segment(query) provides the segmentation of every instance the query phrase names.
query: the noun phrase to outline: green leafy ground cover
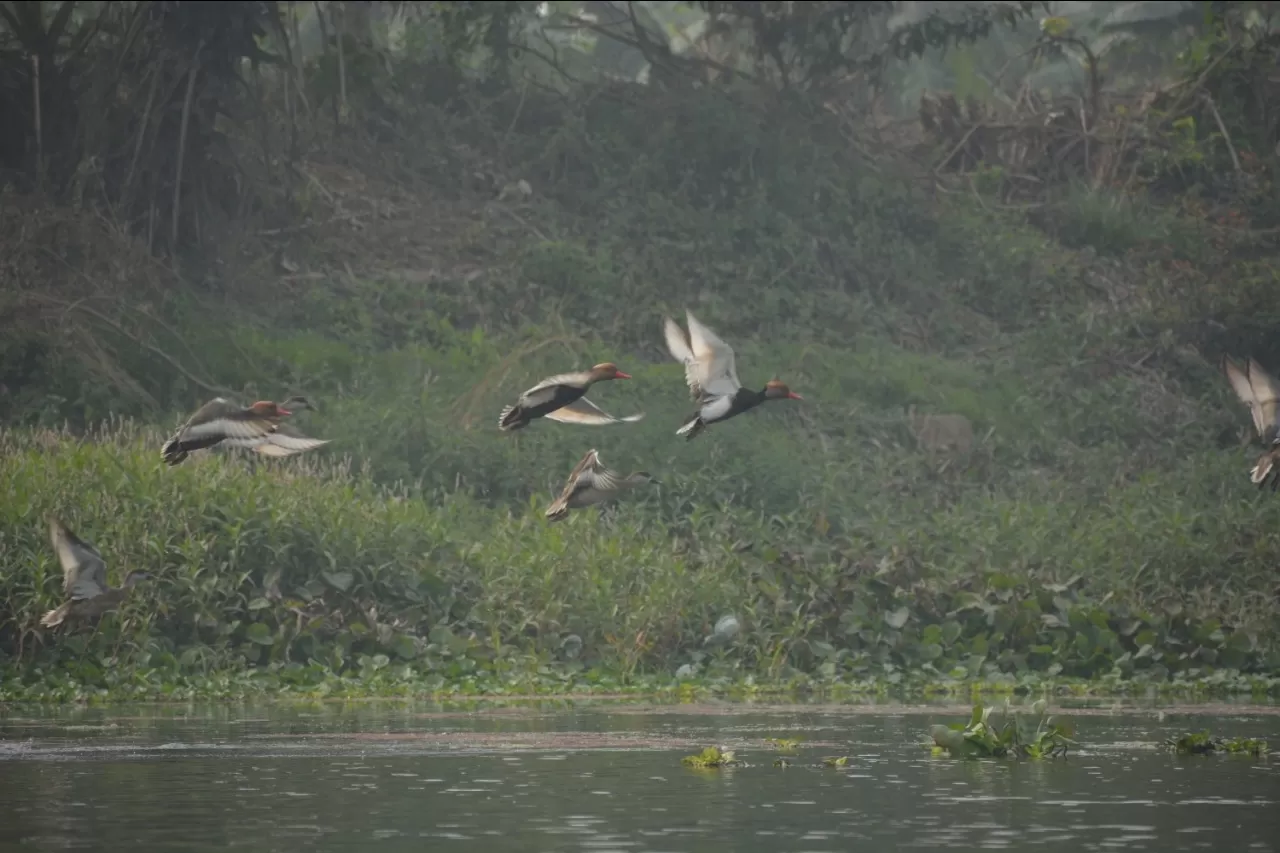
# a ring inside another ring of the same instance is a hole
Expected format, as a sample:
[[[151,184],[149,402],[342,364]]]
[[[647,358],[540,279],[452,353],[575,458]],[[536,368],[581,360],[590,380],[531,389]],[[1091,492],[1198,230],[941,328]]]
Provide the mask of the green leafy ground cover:
[[[1123,689],[1121,683],[1206,690],[1272,690],[1280,665],[1275,596],[1277,502],[1249,487],[1238,433],[1248,419],[1215,371],[1213,348],[1225,343],[1266,358],[1252,322],[1278,271],[1175,208],[1147,212],[1139,229],[1097,228],[1122,213],[1101,193],[1057,208],[1074,235],[1107,234],[1109,255],[1062,244],[1045,229],[976,196],[935,195],[899,162],[866,160],[822,114],[793,107],[745,108],[708,93],[605,93],[570,105],[503,99],[461,114],[421,108],[432,135],[316,156],[317,200],[354,207],[398,180],[393,212],[295,232],[277,250],[309,274],[301,279],[246,266],[219,299],[180,287],[162,297],[172,360],[103,333],[114,363],[142,392],[131,396],[96,378],[84,360],[50,355],[11,408],[0,442],[1,696],[34,699],[328,693],[817,690]],[[321,405],[297,425],[334,443],[309,457],[271,464],[222,453],[162,470],[157,447],[180,413],[211,394],[192,379],[261,397],[303,392]],[[660,318],[688,307],[735,345],[745,383],[781,376],[806,402],[770,405],[685,444],[672,434],[689,408],[680,368],[661,349]],[[92,635],[39,636],[33,625],[58,600],[60,579],[40,518],[54,510],[106,555],[116,583],[130,567],[158,576]],[[591,431],[543,422],[517,436],[500,436],[493,422],[503,402],[545,374],[611,359],[636,378],[597,388],[591,398],[612,414],[648,413],[641,423]],[[649,470],[660,480],[602,518],[593,509],[548,526],[540,512],[577,458],[594,445],[612,468]],[[945,461],[917,448],[907,429],[906,408],[968,416],[980,440],[971,452]],[[456,178],[493,164],[535,188],[531,198],[496,201]],[[109,410],[141,418],[89,430]],[[731,637],[714,629],[727,613],[741,626]],[[65,253],[93,275],[97,255]]]

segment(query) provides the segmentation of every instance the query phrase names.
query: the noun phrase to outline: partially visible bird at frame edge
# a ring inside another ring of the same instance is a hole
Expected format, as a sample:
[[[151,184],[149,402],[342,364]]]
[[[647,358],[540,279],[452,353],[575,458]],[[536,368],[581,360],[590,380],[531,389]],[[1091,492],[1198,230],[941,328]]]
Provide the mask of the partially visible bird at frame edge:
[[[1252,357],[1248,359],[1243,368],[1228,356],[1224,355],[1222,361],[1223,371],[1236,394],[1250,409],[1256,432],[1265,447],[1250,472],[1251,481],[1261,489],[1269,482],[1274,492],[1280,482],[1280,430],[1277,425],[1277,410],[1280,403],[1280,384]]]

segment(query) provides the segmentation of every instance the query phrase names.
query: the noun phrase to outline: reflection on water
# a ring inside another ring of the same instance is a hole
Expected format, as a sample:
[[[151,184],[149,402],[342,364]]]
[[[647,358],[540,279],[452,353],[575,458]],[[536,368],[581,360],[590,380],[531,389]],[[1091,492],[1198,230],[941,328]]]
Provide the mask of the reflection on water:
[[[0,720],[0,849],[255,850],[663,851],[1016,850],[1280,851],[1275,814],[1280,796],[1280,769],[1275,762],[1215,757],[1176,757],[1150,747],[1167,735],[1201,727],[1280,742],[1280,718],[1271,709],[1222,719],[1111,713],[1077,716],[1077,734],[1090,748],[1059,762],[964,762],[933,758],[919,745],[930,723],[953,720],[955,710],[796,708],[707,713],[707,709],[566,708],[489,714],[439,713],[418,705],[300,706],[6,711]],[[751,766],[713,772],[681,766],[680,756],[712,743],[732,745]],[[774,768],[766,736],[806,737],[790,768]],[[851,755],[847,768],[812,767],[831,753]]]

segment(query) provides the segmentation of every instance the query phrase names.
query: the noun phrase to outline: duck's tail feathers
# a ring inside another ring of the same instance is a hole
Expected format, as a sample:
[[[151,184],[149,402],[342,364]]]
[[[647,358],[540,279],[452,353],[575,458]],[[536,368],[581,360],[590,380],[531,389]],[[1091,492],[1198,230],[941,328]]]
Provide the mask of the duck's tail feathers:
[[[499,426],[502,431],[509,431],[518,429],[527,425],[529,421],[525,415],[524,411],[519,405],[509,405],[503,408],[499,418]]]
[[[684,436],[687,440],[691,440],[697,436],[706,426],[699,415],[696,415],[675,432],[677,435]]]
[[[174,466],[182,462],[188,457],[188,453],[180,446],[176,440],[171,439],[162,446],[161,452],[163,460],[168,466]]]
[[[1261,487],[1265,486],[1268,477],[1272,475],[1274,469],[1276,458],[1275,451],[1271,450],[1261,455],[1250,472],[1251,482]]]
[[[43,615],[40,621],[41,626],[47,628],[52,628],[62,624],[68,614],[70,607],[70,601],[53,610],[49,611]]]

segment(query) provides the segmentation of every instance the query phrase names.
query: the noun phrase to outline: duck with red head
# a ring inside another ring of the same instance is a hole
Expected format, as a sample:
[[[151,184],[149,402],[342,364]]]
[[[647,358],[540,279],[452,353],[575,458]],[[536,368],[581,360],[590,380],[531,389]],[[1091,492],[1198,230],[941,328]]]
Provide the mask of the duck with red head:
[[[502,431],[514,431],[528,426],[533,420],[543,417],[557,422],[590,425],[603,425],[638,421],[644,417],[643,413],[620,418],[613,418],[585,398],[586,391],[596,382],[632,378],[610,361],[596,365],[587,371],[556,375],[543,380],[523,393],[513,405],[506,406],[500,414],[499,426]]]
[[[263,455],[277,457],[293,455],[329,443],[324,440],[309,439],[294,432],[279,433],[280,421],[298,410],[316,408],[304,397],[294,396],[280,404],[270,401],[258,401],[244,409],[223,398],[216,398],[198,409],[163,446],[161,451],[164,462],[171,466],[179,464],[193,451],[212,447],[221,443],[252,449]]]
[[[736,374],[735,355],[731,347],[687,311],[688,334],[671,318],[664,319],[664,334],[671,356],[685,365],[686,380],[693,398],[700,407],[676,433],[690,441],[711,424],[726,420],[751,409],[768,400],[790,399],[803,400],[801,396],[791,391],[786,384],[776,379],[769,381],[761,391],[743,388]]]

